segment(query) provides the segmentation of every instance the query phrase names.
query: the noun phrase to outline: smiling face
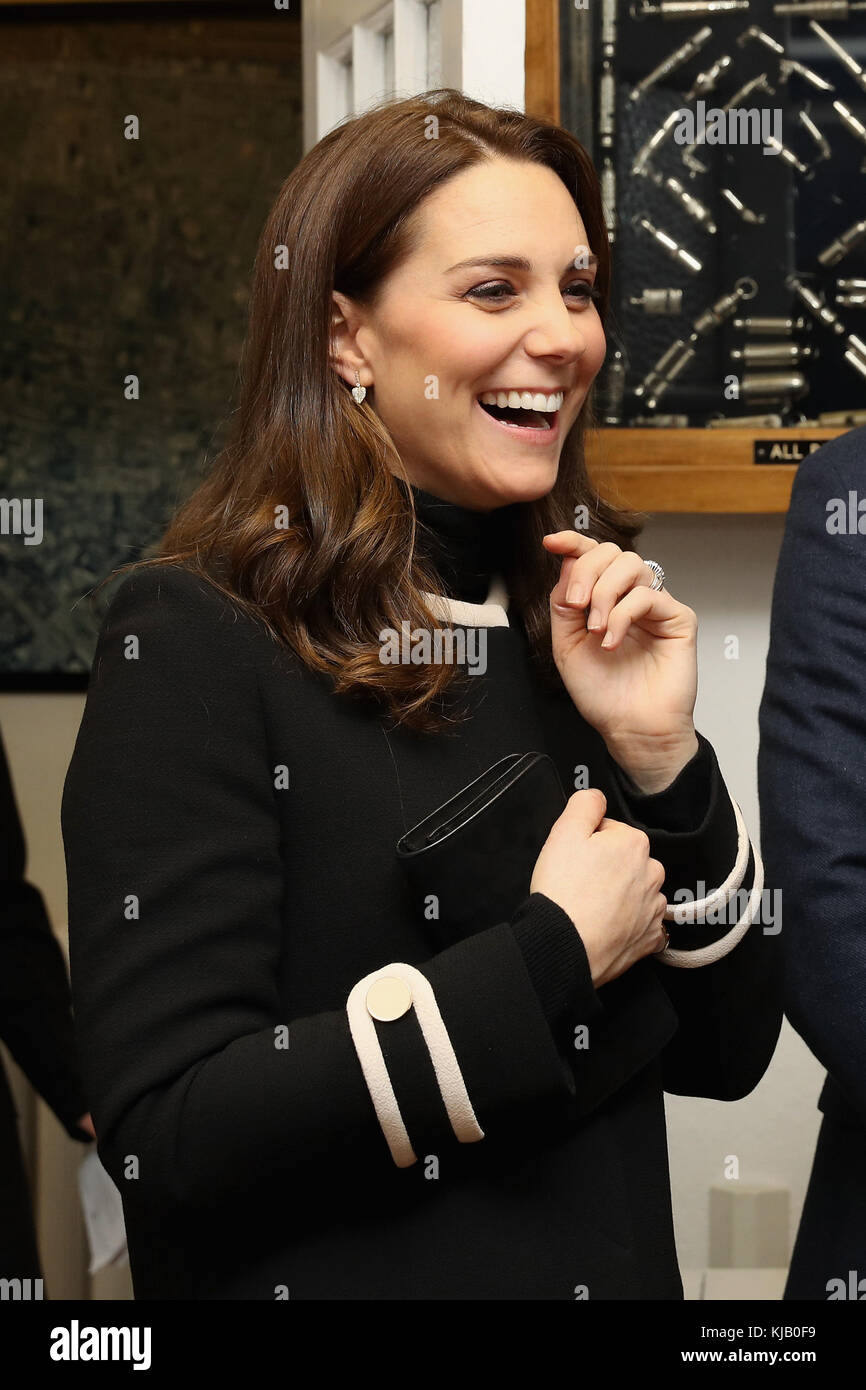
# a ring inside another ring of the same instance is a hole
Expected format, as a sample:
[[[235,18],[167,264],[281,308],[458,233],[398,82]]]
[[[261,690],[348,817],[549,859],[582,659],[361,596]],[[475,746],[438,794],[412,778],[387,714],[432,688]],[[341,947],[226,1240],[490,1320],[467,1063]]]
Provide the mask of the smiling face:
[[[545,165],[499,157],[460,172],[427,198],[416,212],[414,251],[383,281],[373,307],[366,308],[335,292],[334,357],[346,382],[373,388],[367,399],[389,430],[413,483],[441,498],[481,510],[547,495],[556,480],[562,445],[605,358],[606,340],[592,293],[596,273],[581,216],[561,179]]]

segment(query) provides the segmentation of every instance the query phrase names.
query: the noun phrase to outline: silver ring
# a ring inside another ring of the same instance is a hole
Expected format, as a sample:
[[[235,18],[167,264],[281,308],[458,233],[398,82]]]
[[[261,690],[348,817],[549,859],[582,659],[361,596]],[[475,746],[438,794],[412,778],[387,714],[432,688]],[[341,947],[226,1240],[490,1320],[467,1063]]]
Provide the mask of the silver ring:
[[[649,587],[651,591],[655,591],[659,590],[663,587],[665,580],[665,571],[659,563],[653,560],[644,559],[642,563],[654,572],[655,577],[652,583]]]
[[[667,950],[670,942],[670,936],[666,927],[662,923],[662,930],[664,934],[664,943],[652,954],[661,954]]]

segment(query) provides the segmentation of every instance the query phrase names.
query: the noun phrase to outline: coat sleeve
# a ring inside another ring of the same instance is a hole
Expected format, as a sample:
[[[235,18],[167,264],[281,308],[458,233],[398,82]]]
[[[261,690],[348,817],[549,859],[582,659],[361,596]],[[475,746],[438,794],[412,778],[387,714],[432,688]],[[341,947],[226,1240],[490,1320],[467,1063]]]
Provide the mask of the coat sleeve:
[[[765,686],[759,712],[759,793],[767,867],[780,886],[784,905],[783,939],[786,1012],[794,1028],[843,1089],[855,1111],[866,1121],[866,931],[863,908],[866,891],[866,834],[864,830],[864,787],[866,783],[866,588],[863,533],[830,528],[830,502],[836,497],[848,513],[850,488],[863,489],[864,467],[862,451],[856,473],[843,477],[834,460],[857,446],[846,435],[817,451],[798,468],[775,580]],[[866,430],[858,430],[861,452],[866,446]]]
[[[70,991],[65,960],[58,940],[54,937],[41,892],[25,879],[26,847],[4,747],[0,738],[0,1036],[36,1091],[43,1097],[71,1138],[89,1142],[91,1137],[75,1123],[86,1111],[76,1058]]]
[[[578,1084],[558,1050],[548,1020],[573,1003],[591,1017],[601,1010],[577,935],[565,931],[565,914],[541,894],[532,894],[516,915],[417,964],[381,960],[370,976],[402,980],[413,1006],[389,1021],[371,1013],[368,976],[321,1013],[289,1018],[281,999],[279,976],[283,932],[312,930],[314,923],[284,921],[284,854],[256,666],[270,645],[257,625],[203,579],[173,565],[136,571],[117,591],[99,634],[86,706],[64,788],[62,823],[67,868],[72,986],[80,1053],[102,1161],[118,1186],[134,1171],[160,1208],[213,1211],[252,1192],[281,1203],[288,1182],[341,1154],[393,1174],[425,1153],[465,1143],[464,1156],[496,1149],[529,1115],[571,1107]],[[572,977],[539,991],[532,980],[552,955]]]
[[[664,1087],[671,1093],[729,1100],[745,1097],[758,1083],[772,1059],[782,1023],[779,924],[765,908],[770,897],[764,885],[763,867],[723,779],[713,746],[698,732],[699,749],[670,786],[659,793],[642,794],[624,771],[610,758],[604,790],[608,796],[608,815],[642,828],[650,839],[650,854],[666,867],[662,891],[668,899],[669,950],[661,957],[648,959],[676,1011],[678,1029],[662,1053]],[[677,910],[698,920],[676,922]]]

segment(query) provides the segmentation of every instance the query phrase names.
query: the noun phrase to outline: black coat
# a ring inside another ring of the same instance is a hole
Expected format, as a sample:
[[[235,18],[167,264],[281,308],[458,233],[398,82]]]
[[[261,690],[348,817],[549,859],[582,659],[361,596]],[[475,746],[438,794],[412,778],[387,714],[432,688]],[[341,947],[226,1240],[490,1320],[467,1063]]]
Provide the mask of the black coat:
[[[542,695],[528,673],[526,638],[518,622],[488,628],[487,673],[471,678],[472,717],[456,733],[434,737],[388,728],[375,708],[341,699],[200,578],[163,564],[123,580],[100,632],[86,708],[64,790],[62,816],[68,875],[72,986],[86,1083],[103,1162],[123,1195],[133,1281],[137,1298],[522,1299],[683,1298],[673,1236],[662,1090],[735,1100],[756,1086],[772,1056],[781,1022],[775,937],[754,926],[729,956],[703,969],[673,969],[648,958],[596,992],[572,919],[541,893],[527,899],[513,918],[437,952],[406,887],[393,848],[404,831],[506,753],[536,749],[552,754],[567,790],[581,764],[608,795],[608,815],[647,822],[653,852],[670,870],[664,889],[727,878],[736,857],[738,830],[713,750],[707,741],[670,789],[640,797],[564,693]],[[414,1012],[376,1027],[394,1092],[420,1162],[399,1168],[389,1152],[347,1019],[348,993],[369,972],[397,961],[416,966],[430,981],[484,1139],[457,1143]],[[674,928],[673,939],[720,937],[729,927]],[[578,1023],[589,1025],[589,1048],[573,1046]],[[756,859],[749,848],[743,886],[752,884]]]
[[[0,1037],[37,1092],[46,1100],[69,1135],[86,1143],[91,1139],[75,1122],[87,1111],[80,1084],[73,1033],[69,984],[62,949],[52,933],[41,892],[25,880],[26,848],[3,742],[0,736]],[[16,1110],[4,1068],[0,1063],[0,1277],[41,1278],[29,1189],[19,1142]]]
[[[863,904],[866,893],[866,512],[850,511],[866,493],[866,428],[857,428],[824,445],[798,467],[774,587],[766,682],[760,709],[759,785],[762,847],[769,877],[782,892],[785,1007],[788,1018],[828,1072],[818,1103],[823,1115],[812,1175],[790,1269],[785,1298],[827,1300],[832,1279],[866,1278],[866,927]]]

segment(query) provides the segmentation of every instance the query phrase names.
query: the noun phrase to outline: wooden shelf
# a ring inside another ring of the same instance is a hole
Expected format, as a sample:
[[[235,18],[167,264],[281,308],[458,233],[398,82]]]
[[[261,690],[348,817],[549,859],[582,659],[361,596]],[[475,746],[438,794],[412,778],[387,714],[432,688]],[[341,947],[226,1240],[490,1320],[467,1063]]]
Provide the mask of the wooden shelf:
[[[602,496],[616,505],[651,513],[786,513],[798,462],[753,463],[754,439],[788,441],[791,449],[796,441],[826,441],[847,432],[847,428],[802,426],[778,429],[732,428],[604,428],[586,433],[586,458],[590,477]]]

